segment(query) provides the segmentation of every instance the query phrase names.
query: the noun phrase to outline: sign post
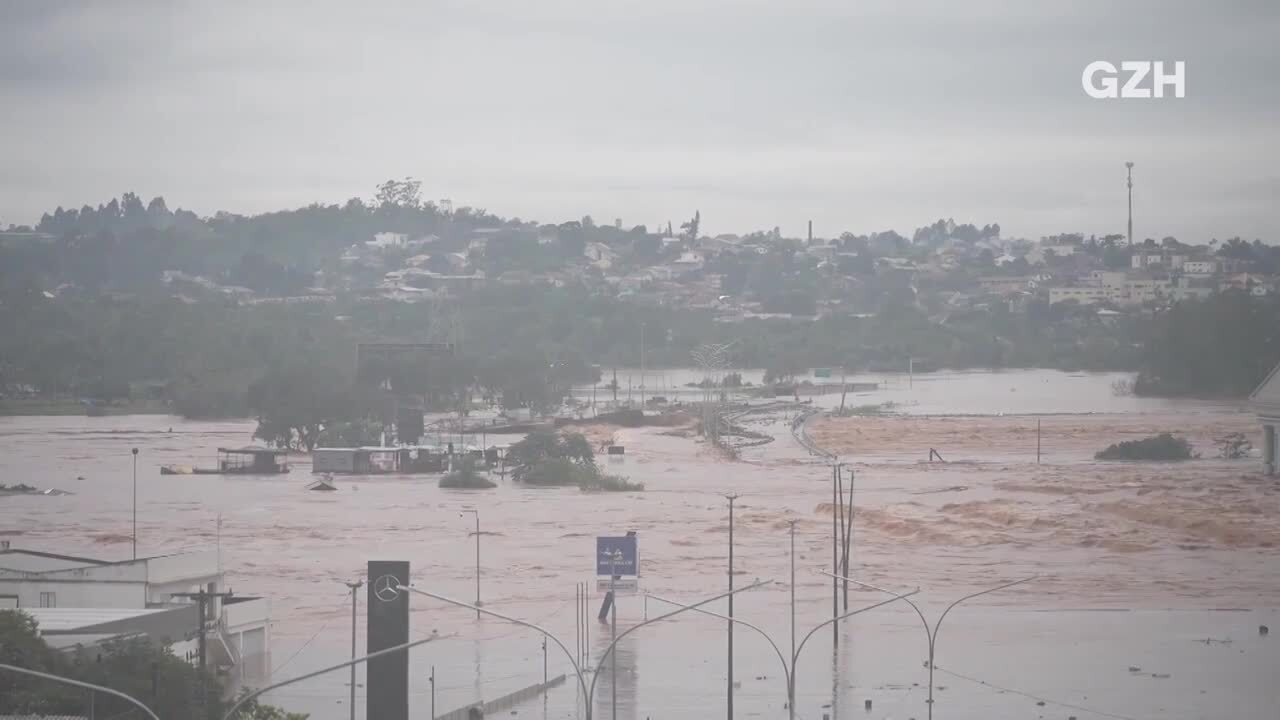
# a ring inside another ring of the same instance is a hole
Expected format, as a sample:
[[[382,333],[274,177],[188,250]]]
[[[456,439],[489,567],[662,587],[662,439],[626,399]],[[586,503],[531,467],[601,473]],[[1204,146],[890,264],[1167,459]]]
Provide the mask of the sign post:
[[[639,572],[638,539],[636,535],[630,534],[625,536],[596,537],[596,559],[597,589],[602,590],[622,590],[633,591],[637,589]]]
[[[403,561],[369,561],[368,566],[368,597],[367,649],[370,654],[409,642],[409,611],[408,594],[398,588],[409,585],[410,563]],[[409,663],[407,651],[370,659],[367,666],[366,690],[366,717],[379,720],[408,720]]]

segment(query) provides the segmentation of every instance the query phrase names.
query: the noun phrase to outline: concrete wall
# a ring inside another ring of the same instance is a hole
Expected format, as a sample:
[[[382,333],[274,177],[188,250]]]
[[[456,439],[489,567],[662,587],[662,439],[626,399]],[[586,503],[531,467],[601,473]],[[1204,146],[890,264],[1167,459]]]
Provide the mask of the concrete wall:
[[[218,575],[218,556],[216,550],[207,550],[150,558],[146,560],[147,576],[148,581],[154,584],[168,583],[194,579],[199,580]]]
[[[256,599],[224,604],[223,609],[224,622],[228,632],[237,633],[249,629],[263,626],[268,622],[270,615],[270,601],[266,598],[256,598]]]
[[[89,580],[45,578],[35,580],[0,578],[0,595],[17,595],[20,608],[40,607],[41,593],[50,592],[55,594],[55,607],[104,608],[145,608],[146,585],[142,582],[117,581],[113,582],[98,582]]]
[[[157,612],[149,612],[135,617],[76,628],[73,632],[77,634],[146,634],[158,643],[170,643],[184,641],[187,636],[196,632],[198,613],[196,608],[180,607]]]

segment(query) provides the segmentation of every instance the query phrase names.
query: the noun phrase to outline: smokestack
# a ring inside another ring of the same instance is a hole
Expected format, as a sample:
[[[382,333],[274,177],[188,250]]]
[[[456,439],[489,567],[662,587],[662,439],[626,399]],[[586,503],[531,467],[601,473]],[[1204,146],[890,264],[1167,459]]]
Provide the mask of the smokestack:
[[[1131,162],[1126,162],[1127,174],[1128,202],[1128,243],[1131,247],[1133,243],[1133,229],[1132,206],[1132,189],[1133,185],[1132,178],[1132,169],[1135,163]]]
[[[808,245],[813,245],[813,224],[812,220],[808,220]]]

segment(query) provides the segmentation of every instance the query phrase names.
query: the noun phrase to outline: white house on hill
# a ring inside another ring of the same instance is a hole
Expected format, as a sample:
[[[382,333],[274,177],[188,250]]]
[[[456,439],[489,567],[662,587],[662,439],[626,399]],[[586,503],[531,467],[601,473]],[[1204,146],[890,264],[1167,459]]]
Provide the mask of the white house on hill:
[[[1263,427],[1263,455],[1265,472],[1271,476],[1278,473],[1277,449],[1280,444],[1280,396],[1280,365],[1277,365],[1250,397]]]

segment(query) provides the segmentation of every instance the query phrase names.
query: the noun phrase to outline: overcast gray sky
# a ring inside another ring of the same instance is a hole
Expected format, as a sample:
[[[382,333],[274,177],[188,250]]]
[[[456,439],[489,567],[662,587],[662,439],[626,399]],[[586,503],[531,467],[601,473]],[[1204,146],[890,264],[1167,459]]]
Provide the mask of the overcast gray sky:
[[[1173,235],[1192,241],[1237,235],[1280,243],[1280,50],[1280,2],[929,0],[924,2],[848,0],[416,0],[401,2],[77,2],[0,0],[0,223],[29,223],[56,206],[95,205],[128,190],[206,215],[222,208],[244,214],[370,195],[386,177],[416,176],[428,197],[550,223],[592,215],[598,222],[677,223],[700,208],[707,233],[740,232],[776,226],[797,235],[811,217],[820,236],[894,228],[904,232],[943,216],[979,224],[999,221],[1009,235],[1124,232],[1124,160],[1135,161],[1135,232],[1139,237]],[[1186,99],[1094,101],[1080,89],[1081,70],[1095,59],[1187,61]]]

